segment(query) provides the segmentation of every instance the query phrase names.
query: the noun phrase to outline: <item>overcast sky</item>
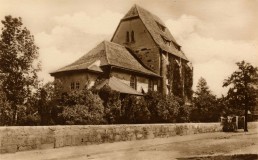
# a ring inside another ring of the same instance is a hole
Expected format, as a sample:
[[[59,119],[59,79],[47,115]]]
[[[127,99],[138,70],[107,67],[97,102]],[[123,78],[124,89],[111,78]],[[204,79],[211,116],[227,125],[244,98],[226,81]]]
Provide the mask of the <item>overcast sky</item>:
[[[194,69],[194,90],[198,81],[201,76],[206,79],[209,86],[213,93],[219,96],[226,93],[226,89],[222,87],[223,80],[229,76],[236,68],[235,62],[245,60],[258,67],[258,0],[174,0],[70,0],[0,0],[0,19],[3,20],[6,15],[18,16],[22,18],[25,26],[30,30],[35,37],[35,41],[40,50],[40,58],[42,62],[42,71],[39,77],[46,82],[54,79],[48,73],[72,62],[90,50],[103,40],[110,40],[120,20],[135,3],[157,15],[163,20],[182,48],[188,58],[192,61]]]

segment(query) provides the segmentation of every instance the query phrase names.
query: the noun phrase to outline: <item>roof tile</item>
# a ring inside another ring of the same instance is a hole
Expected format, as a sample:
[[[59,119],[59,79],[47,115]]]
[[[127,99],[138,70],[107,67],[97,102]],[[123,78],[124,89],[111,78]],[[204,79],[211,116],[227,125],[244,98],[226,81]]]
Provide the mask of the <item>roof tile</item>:
[[[112,42],[104,41],[98,45],[93,49],[79,59],[73,63],[58,70],[52,73],[62,72],[67,71],[85,69],[97,71],[102,71],[99,67],[107,65],[117,66],[118,67],[134,71],[150,75],[157,76],[159,76],[158,75],[142,66],[133,56],[124,46]],[[99,66],[93,65],[91,65],[97,61],[101,61],[100,62]]]

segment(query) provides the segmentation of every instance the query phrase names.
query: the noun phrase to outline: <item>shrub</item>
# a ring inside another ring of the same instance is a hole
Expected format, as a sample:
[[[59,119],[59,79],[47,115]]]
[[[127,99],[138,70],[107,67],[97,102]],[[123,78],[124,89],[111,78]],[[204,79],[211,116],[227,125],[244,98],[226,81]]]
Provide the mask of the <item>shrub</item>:
[[[126,123],[148,123],[150,120],[150,112],[148,109],[147,103],[146,102],[144,98],[144,97],[135,96],[131,95],[129,97],[129,95],[124,98],[122,104],[123,112],[123,122]]]
[[[24,126],[35,126],[40,124],[40,117],[38,113],[36,108],[33,107],[35,106],[32,106],[28,105],[28,103],[25,105],[19,105],[17,109],[17,125]]]
[[[221,123],[222,125],[222,130],[225,132],[232,132],[237,130],[237,129],[236,123],[233,119],[237,117],[232,117],[228,116],[227,118],[223,118]]]
[[[98,93],[100,97],[103,101],[104,108],[104,112],[105,116],[104,117],[107,123],[109,124],[120,123],[121,121],[121,117],[122,115],[121,110],[121,106],[120,93],[116,91],[112,90],[111,89],[109,86],[105,86],[99,90]]]
[[[151,114],[151,122],[166,123],[176,122],[176,121],[178,114],[180,105],[177,99],[177,98],[170,94],[165,96],[163,96],[160,94],[156,92],[151,92],[147,94],[145,98],[146,102],[147,102],[148,108]]]
[[[59,118],[63,120],[65,125],[66,124],[82,124],[86,125],[93,124],[99,124],[103,123],[104,109],[104,105],[103,107],[102,101],[98,95],[94,94],[90,91],[86,90],[81,90],[83,91],[73,92],[70,94],[68,94],[64,101],[62,108],[62,112],[58,114]]]
[[[184,106],[180,106],[178,109],[178,114],[176,120],[176,122],[180,123],[185,122],[189,122],[190,120],[191,106],[183,105]]]

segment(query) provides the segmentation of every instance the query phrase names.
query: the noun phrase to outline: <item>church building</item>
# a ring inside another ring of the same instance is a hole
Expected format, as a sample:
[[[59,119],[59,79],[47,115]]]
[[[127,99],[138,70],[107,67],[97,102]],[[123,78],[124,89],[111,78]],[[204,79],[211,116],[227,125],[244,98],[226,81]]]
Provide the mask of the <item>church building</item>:
[[[71,64],[50,73],[55,79],[60,81],[64,92],[68,92],[74,90],[79,90],[85,87],[90,88],[94,86],[99,89],[106,85],[107,85],[112,89],[125,94],[142,95],[150,91],[158,91],[163,94],[168,94],[170,93],[180,97],[187,101],[191,99],[192,94],[193,72],[193,68],[181,48],[160,18],[137,5],[134,5],[125,15],[121,20],[112,37],[111,41],[103,41],[83,56]]]

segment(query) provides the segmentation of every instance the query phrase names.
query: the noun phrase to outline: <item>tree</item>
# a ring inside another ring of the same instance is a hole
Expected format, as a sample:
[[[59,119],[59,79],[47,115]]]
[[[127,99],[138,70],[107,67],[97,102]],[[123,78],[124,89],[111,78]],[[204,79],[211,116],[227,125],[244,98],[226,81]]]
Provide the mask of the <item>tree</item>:
[[[12,117],[12,113],[11,106],[8,102],[6,98],[6,96],[2,89],[2,87],[0,84],[0,126],[6,125],[10,125],[11,123]]]
[[[198,82],[197,87],[193,101],[194,108],[192,111],[191,115],[191,119],[192,121],[207,122],[211,122],[218,121],[219,115],[220,117],[220,112],[217,107],[216,104],[216,96],[212,94],[209,88],[205,79],[201,77]]]
[[[51,118],[53,107],[57,105],[57,101],[55,93],[54,83],[52,82],[48,82],[40,88],[38,89],[37,96],[37,100],[38,112],[40,117],[41,125],[46,125],[53,124],[52,117]]]
[[[14,124],[16,123],[17,109],[18,106],[24,104],[31,93],[32,93],[33,89],[37,84],[37,73],[40,69],[39,63],[35,63],[38,57],[38,47],[34,43],[34,39],[29,30],[25,27],[23,27],[22,18],[14,18],[11,16],[6,16],[5,19],[1,21],[3,25],[2,32],[0,36],[0,73],[3,74],[3,78],[2,83],[4,92],[8,101],[11,104],[13,112],[12,119]]]
[[[238,67],[238,70],[234,71],[231,75],[231,76],[224,80],[223,87],[231,86],[230,87],[228,91],[227,99],[228,99],[230,104],[238,109],[244,109],[245,113],[244,112],[245,118],[245,122],[244,131],[248,131],[247,125],[248,117],[248,112],[251,108],[251,107],[255,106],[256,100],[255,88],[254,87],[255,83],[257,83],[257,79],[254,77],[257,77],[257,71],[258,71],[257,67],[252,66],[250,63],[246,63],[245,61],[241,61],[236,63]]]

